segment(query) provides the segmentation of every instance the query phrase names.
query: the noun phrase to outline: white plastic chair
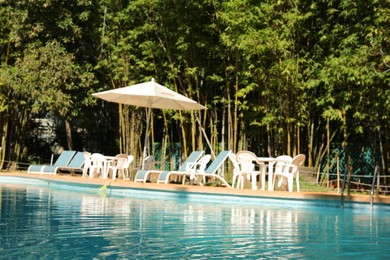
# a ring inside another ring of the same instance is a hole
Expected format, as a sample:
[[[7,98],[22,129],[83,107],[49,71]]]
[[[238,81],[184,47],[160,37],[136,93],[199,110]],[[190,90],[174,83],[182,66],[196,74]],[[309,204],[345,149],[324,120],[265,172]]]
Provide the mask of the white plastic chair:
[[[126,178],[129,179],[131,178],[129,171],[130,164],[133,162],[134,158],[134,156],[132,155],[128,155],[128,157],[126,161],[125,160],[124,168],[124,172],[123,179],[125,180]],[[126,173],[126,177],[125,175]]]
[[[236,188],[241,189],[243,188],[243,178],[244,178],[241,171],[240,165],[235,154],[234,153],[230,153],[229,156],[229,158],[233,164],[233,169],[232,184],[232,188],[234,188],[236,184],[236,187]],[[237,185],[236,183],[237,181]]]
[[[294,179],[295,177],[298,192],[300,191],[299,178],[299,174],[300,166],[304,163],[306,156],[303,154],[299,154],[292,159],[291,163],[286,163],[282,166],[280,171],[275,170],[274,177],[274,184],[275,182],[276,176],[278,176],[282,177],[280,181],[278,183],[278,187],[279,189],[283,181],[283,178],[287,178],[288,184],[288,188],[289,192],[293,192],[293,185]]]
[[[84,161],[84,166],[83,170],[82,177],[87,177],[88,175],[88,170],[90,169],[91,163],[91,153],[85,151],[84,153],[83,151],[85,162]]]
[[[112,174],[112,179],[115,180],[118,174],[118,178],[122,173],[123,178],[125,178],[125,167],[128,156],[127,154],[117,154],[113,160],[108,161],[107,172],[107,179],[109,176],[111,170]]]
[[[98,177],[99,175],[103,178],[104,178],[105,170],[105,165],[106,161],[105,156],[99,153],[93,153],[90,158],[91,158],[91,164],[89,170],[89,176],[90,178],[94,178],[96,173]]]
[[[198,162],[192,163],[188,163],[186,167],[186,173],[187,171],[190,175],[190,182],[194,181],[195,179],[198,183],[200,181],[195,178],[195,173],[204,173],[207,166],[207,165],[211,159],[211,155],[210,154],[206,154],[197,161]],[[205,176],[203,176],[203,182],[205,182]],[[185,178],[183,178],[183,185],[185,181]]]
[[[241,173],[242,175],[246,175],[248,180],[250,180],[252,184],[252,190],[256,190],[257,188],[256,182],[257,178],[258,175],[261,174],[261,181],[265,183],[265,177],[266,173],[265,168],[265,164],[261,162],[258,161],[257,157],[253,152],[247,151],[238,151],[236,155],[237,160],[239,163],[241,167]],[[257,163],[260,167],[258,171],[255,168],[255,163]]]

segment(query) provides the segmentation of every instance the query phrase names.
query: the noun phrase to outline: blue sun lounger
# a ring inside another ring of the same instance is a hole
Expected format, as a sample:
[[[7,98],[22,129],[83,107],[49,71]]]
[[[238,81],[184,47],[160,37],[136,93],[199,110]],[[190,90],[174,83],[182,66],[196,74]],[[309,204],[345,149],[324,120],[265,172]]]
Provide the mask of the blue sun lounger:
[[[228,151],[224,151],[220,152],[213,162],[207,167],[204,172],[197,172],[193,173],[194,176],[198,183],[202,186],[203,186],[202,182],[199,181],[197,177],[210,177],[215,178],[219,180],[226,186],[230,188],[232,188],[231,187],[223,177],[217,174],[217,172],[223,164],[228,157],[231,152],[230,150]]]
[[[142,182],[146,183],[147,179],[148,180],[150,172],[151,173],[160,173],[160,177],[163,174],[169,174],[170,172],[174,172],[176,171],[171,171],[153,170],[141,170],[137,171],[134,182]],[[187,164],[191,163],[192,164],[193,164],[200,159],[204,152],[202,151],[193,151],[188,157],[186,160],[178,170],[179,171],[181,172],[186,171]]]
[[[56,161],[51,167],[67,166],[68,165],[75,154],[77,152],[73,151],[66,150],[62,152]],[[44,168],[45,167],[50,165],[30,165],[27,171],[27,173],[38,173],[42,174],[43,173],[42,171]]]
[[[226,181],[226,180],[217,174],[216,174],[218,169],[219,169],[228,157],[231,151],[223,151],[219,153],[217,157],[204,172],[199,172],[191,173],[197,176],[214,177],[220,180],[228,187],[230,187],[230,186]],[[169,178],[172,174],[181,175],[187,175],[189,174],[188,169],[184,168],[182,169],[177,170],[179,171],[168,171],[162,172],[158,178],[157,183],[162,183],[166,184],[169,182]]]
[[[48,166],[44,166],[41,171],[42,174],[56,174],[60,171],[73,172],[77,171],[79,172],[83,172],[83,167],[85,160],[85,158],[84,153],[79,151],[74,156],[69,163],[65,166],[58,165]]]

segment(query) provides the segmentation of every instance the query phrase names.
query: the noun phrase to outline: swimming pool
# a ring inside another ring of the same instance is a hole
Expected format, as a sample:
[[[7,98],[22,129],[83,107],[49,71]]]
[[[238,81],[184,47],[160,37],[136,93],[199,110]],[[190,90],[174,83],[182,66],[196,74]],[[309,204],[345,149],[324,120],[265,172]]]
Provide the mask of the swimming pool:
[[[281,204],[274,205],[267,203],[262,204],[218,203],[191,201],[182,196],[175,198],[160,197],[155,199],[126,196],[104,196],[98,192],[60,189],[58,185],[53,188],[17,182],[13,184],[9,183],[0,185],[0,256],[12,259],[146,259],[157,258],[204,259],[239,258],[252,259],[256,258],[337,259],[348,257],[384,259],[390,255],[390,211],[376,211],[372,214],[364,209],[343,209],[332,207],[300,207],[295,205]]]

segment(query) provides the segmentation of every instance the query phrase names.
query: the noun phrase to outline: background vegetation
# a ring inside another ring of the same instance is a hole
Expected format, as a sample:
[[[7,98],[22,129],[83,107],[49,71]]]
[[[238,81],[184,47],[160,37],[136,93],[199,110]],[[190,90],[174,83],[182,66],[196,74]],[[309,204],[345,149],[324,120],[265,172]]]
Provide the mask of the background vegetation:
[[[36,142],[37,132],[32,126],[33,119],[50,116],[61,121],[66,136],[65,149],[84,149],[94,152],[111,153],[124,152],[140,157],[145,125],[145,109],[114,104],[92,98],[91,94],[98,91],[122,87],[154,78],[158,82],[207,106],[207,111],[184,112],[154,110],[151,142],[161,143],[163,158],[175,152],[173,144],[179,142],[182,156],[195,149],[207,149],[201,130],[194,117],[197,113],[215,151],[249,149],[261,156],[293,155],[303,153],[307,155],[306,166],[317,166],[336,149],[341,149],[344,158],[349,158],[352,152],[370,150],[369,162],[380,165],[386,172],[389,159],[388,141],[390,106],[389,98],[390,48],[389,28],[390,20],[390,3],[386,0],[179,0],[33,0],[0,0],[0,90],[1,168],[17,162],[29,162],[46,151]]]

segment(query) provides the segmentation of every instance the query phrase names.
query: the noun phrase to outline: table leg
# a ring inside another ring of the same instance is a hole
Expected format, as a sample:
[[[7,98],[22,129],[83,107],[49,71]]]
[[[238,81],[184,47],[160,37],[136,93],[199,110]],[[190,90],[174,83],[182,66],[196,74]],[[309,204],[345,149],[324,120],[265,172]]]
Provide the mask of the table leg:
[[[251,174],[252,190],[257,190],[257,184],[256,186],[257,177],[256,179],[257,175],[256,172],[254,172]]]
[[[108,161],[104,160],[106,161],[103,161],[102,177],[103,179],[107,179],[108,177]]]
[[[268,167],[268,191],[274,191],[273,174],[273,169],[275,162],[269,162]]]
[[[261,178],[261,190],[265,190],[265,182],[266,172],[266,168],[265,164],[261,164],[260,167],[259,172],[260,170]]]

